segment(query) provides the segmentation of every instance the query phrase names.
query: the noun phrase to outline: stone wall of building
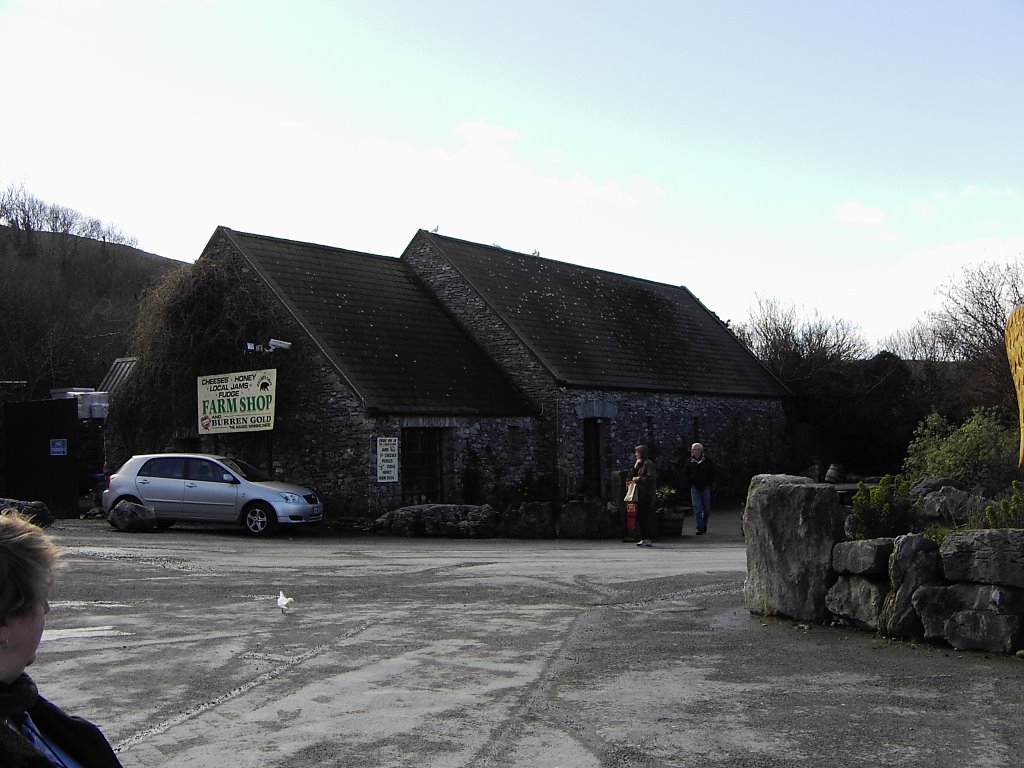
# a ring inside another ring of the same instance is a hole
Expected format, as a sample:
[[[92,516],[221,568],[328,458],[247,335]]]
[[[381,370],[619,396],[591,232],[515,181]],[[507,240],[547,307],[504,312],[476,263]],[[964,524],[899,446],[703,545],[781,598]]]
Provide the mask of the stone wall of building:
[[[535,465],[536,421],[528,417],[497,417],[493,418],[436,416],[394,416],[375,418],[371,438],[371,453],[367,473],[369,493],[367,514],[372,517],[417,501],[403,499],[401,482],[378,482],[376,472],[376,446],[378,437],[397,438],[401,447],[403,429],[440,429],[444,436],[441,448],[443,456],[442,501],[448,504],[489,504],[498,510],[518,500],[530,490],[539,470]]]
[[[659,484],[682,488],[682,467],[689,458],[692,442],[702,442],[718,468],[718,489],[722,493],[742,499],[752,475],[776,470],[787,455],[785,419],[780,401],[772,400],[647,393],[600,392],[583,390],[565,390],[560,393],[556,413],[559,471],[565,481],[570,496],[583,486],[584,420],[600,418],[605,445],[603,477],[632,466],[636,444],[648,444],[659,471]],[[618,493],[617,489],[606,489],[606,499]]]

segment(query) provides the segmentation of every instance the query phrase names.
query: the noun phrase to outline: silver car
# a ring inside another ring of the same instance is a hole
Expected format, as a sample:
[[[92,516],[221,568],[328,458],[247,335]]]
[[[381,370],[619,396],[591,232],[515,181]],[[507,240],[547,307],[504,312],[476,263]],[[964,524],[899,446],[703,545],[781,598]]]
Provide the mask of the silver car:
[[[215,455],[182,453],[134,455],[108,478],[101,505],[108,511],[122,501],[140,503],[155,509],[158,527],[168,527],[176,521],[241,524],[253,535],[269,534],[279,525],[294,525],[318,522],[323,518],[323,506],[316,494],[308,488],[274,480],[264,472],[240,460]]]

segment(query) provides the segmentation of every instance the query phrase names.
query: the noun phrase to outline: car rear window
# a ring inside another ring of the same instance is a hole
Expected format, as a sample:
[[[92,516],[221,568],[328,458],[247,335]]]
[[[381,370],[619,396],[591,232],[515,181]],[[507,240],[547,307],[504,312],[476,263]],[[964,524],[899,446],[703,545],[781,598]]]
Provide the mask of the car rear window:
[[[184,459],[181,457],[161,457],[148,460],[140,469],[138,473],[139,476],[180,479],[184,479]]]

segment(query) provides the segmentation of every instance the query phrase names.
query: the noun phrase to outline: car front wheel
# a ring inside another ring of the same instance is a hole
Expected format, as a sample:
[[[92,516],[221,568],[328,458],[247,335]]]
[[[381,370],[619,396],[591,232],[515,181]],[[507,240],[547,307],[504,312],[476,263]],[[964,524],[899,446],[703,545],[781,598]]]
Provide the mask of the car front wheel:
[[[269,505],[260,503],[252,505],[245,510],[243,521],[244,526],[248,533],[258,536],[263,536],[268,535],[273,532],[276,527],[277,523],[276,513]]]

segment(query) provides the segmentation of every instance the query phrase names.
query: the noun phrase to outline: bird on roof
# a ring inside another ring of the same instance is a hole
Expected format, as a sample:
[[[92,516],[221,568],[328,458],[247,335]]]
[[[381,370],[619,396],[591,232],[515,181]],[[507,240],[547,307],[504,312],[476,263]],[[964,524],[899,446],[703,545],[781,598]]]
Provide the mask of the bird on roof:
[[[283,591],[279,591],[279,596],[277,600],[277,605],[281,610],[282,614],[286,613],[291,604],[294,602],[294,598],[290,597],[286,597]]]

